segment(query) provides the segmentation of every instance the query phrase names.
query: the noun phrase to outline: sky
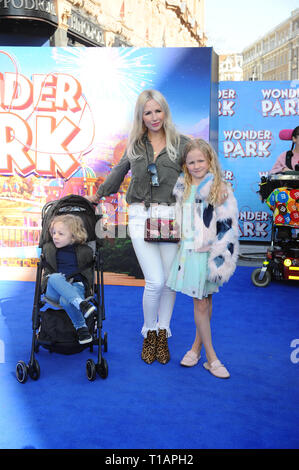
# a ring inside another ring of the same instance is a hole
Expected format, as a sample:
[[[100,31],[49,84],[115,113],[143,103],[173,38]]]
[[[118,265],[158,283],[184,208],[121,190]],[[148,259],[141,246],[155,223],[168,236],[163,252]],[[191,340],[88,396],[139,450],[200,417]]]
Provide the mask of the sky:
[[[216,54],[235,53],[239,53],[253,42],[264,35],[278,25],[291,16],[291,12],[299,7],[299,0],[205,0],[205,33],[209,39],[207,45],[214,48]]]

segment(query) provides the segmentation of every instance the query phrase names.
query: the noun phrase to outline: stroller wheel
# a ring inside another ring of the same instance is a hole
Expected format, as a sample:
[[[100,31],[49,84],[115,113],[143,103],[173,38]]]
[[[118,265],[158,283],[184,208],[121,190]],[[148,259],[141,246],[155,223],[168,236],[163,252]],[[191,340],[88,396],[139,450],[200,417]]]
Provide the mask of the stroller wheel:
[[[40,376],[40,367],[38,362],[35,358],[33,361],[33,364],[28,366],[28,371],[30,378],[34,380],[38,380]]]
[[[105,358],[102,358],[101,363],[97,365],[97,372],[100,376],[100,377],[104,379],[107,378],[108,374],[108,366],[107,362]]]
[[[271,275],[269,271],[265,271],[263,278],[260,281],[259,277],[261,270],[261,268],[257,268],[252,272],[251,277],[251,279],[253,283],[256,287],[265,287],[269,285],[271,281]]]
[[[107,332],[105,332],[103,338],[104,352],[107,352],[108,348],[107,337]]]
[[[16,366],[16,375],[17,379],[20,383],[24,383],[27,381],[28,375],[28,370],[27,366],[24,361],[19,361]]]
[[[87,377],[89,381],[94,381],[96,377],[96,367],[94,362],[92,359],[88,359],[86,363],[86,371]]]

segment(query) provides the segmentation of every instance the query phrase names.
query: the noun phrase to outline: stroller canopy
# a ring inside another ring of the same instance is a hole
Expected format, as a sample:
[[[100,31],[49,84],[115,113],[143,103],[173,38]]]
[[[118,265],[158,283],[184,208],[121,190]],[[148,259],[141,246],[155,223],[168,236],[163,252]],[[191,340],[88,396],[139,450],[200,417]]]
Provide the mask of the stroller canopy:
[[[42,230],[39,242],[39,247],[42,248],[44,244],[50,240],[49,228],[53,217],[66,214],[72,214],[81,217],[88,235],[87,241],[96,241],[97,239],[95,232],[95,227],[97,222],[101,216],[95,213],[95,207],[84,197],[71,194],[58,200],[50,201],[42,208]]]

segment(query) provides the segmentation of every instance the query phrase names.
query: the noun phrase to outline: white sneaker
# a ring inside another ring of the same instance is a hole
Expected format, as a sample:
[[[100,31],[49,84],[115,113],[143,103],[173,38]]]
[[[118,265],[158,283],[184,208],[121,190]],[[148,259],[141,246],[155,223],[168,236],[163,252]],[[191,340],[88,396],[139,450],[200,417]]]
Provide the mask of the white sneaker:
[[[82,301],[80,304],[80,310],[82,313],[85,319],[87,319],[96,309],[96,307],[94,305],[87,301]]]

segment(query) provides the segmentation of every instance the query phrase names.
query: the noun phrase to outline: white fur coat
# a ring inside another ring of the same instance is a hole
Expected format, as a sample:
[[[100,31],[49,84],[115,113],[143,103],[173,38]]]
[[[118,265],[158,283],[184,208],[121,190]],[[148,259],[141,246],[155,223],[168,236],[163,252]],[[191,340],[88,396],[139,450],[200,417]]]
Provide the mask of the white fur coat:
[[[209,172],[198,186],[196,191],[195,202],[192,206],[191,211],[193,222],[193,234],[194,238],[193,247],[195,251],[210,251],[208,263],[208,279],[221,285],[229,280],[236,268],[238,257],[239,248],[238,237],[238,211],[237,202],[229,184],[227,188],[228,197],[224,203],[218,206],[214,207],[209,204],[207,200],[213,180],[213,175]],[[178,179],[174,188],[173,193],[176,198],[176,209],[178,221],[180,222],[184,203],[183,199],[184,187],[185,187],[183,174],[181,174]]]

